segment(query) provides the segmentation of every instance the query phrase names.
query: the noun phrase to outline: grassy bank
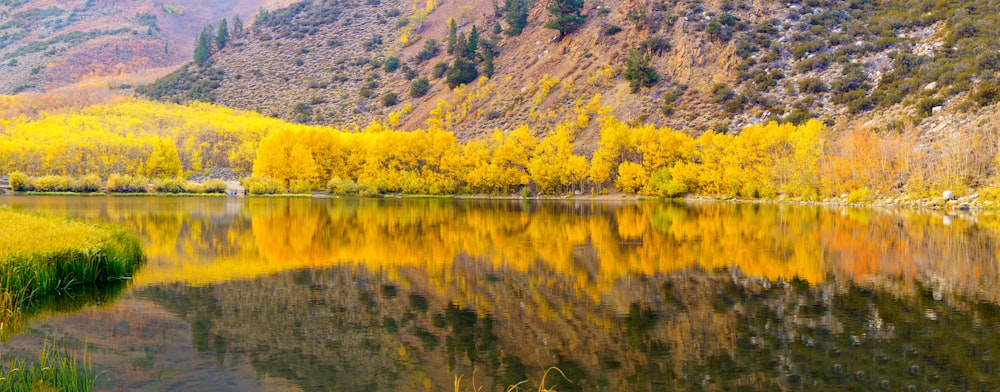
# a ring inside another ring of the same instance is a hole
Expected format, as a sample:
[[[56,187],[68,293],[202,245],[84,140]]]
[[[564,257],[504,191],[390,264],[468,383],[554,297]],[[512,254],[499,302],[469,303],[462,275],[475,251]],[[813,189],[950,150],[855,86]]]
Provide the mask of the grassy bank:
[[[13,392],[18,391],[90,391],[96,382],[96,372],[91,367],[86,360],[81,361],[71,354],[57,350],[54,346],[47,344],[39,352],[39,359],[37,364],[30,364],[22,359],[16,359],[0,364],[0,390]]]
[[[54,295],[66,292],[75,286],[129,278],[143,259],[142,253],[138,239],[121,228],[63,218],[0,209],[0,271],[0,337],[11,331],[12,325],[16,325],[21,312],[33,303]]]

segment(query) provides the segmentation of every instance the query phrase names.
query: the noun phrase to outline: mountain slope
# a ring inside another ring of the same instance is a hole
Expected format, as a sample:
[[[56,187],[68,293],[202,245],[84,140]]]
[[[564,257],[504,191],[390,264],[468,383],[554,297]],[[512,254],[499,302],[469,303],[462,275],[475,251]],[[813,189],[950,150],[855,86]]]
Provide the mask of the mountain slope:
[[[1000,4],[964,0],[959,2],[850,0],[658,1],[636,0],[586,2],[584,24],[563,38],[543,25],[552,18],[543,1],[532,4],[522,35],[496,34],[495,29],[509,30],[504,4],[484,0],[428,2],[427,6],[392,0],[298,2],[258,20],[246,37],[214,54],[204,67],[191,66],[144,91],[150,96],[178,101],[201,99],[303,122],[347,126],[354,122],[383,121],[391,112],[404,129],[422,127],[431,117],[449,118],[445,125],[463,138],[528,122],[539,132],[572,116],[575,109],[598,94],[618,118],[698,131],[709,128],[727,130],[770,119],[797,121],[812,116],[845,124],[859,118],[876,118],[888,127],[916,122],[937,111],[936,107],[961,111],[994,103],[1000,44],[996,28]],[[440,62],[455,65],[457,55],[447,54],[448,20],[455,19],[458,33],[469,36],[475,26],[480,36],[476,61],[478,73],[485,72],[485,47],[493,47],[495,74],[488,80],[475,81],[458,93],[434,73]],[[631,92],[628,62],[634,48],[632,63],[646,64],[658,76],[650,85]],[[428,76],[429,88],[425,96],[410,97],[411,82]],[[580,137],[584,142],[596,140],[596,126],[589,127]],[[429,40],[438,42],[438,52],[426,51]],[[398,70],[385,65],[399,59]]]
[[[4,0],[0,4],[0,93],[7,94],[25,91],[39,91],[70,84],[92,77],[124,74],[160,67],[177,65],[190,59],[194,39],[204,26],[235,15],[248,16],[259,7],[276,1],[254,0],[227,1],[219,0],[198,1],[180,0],[166,2],[98,0],[44,1]]]

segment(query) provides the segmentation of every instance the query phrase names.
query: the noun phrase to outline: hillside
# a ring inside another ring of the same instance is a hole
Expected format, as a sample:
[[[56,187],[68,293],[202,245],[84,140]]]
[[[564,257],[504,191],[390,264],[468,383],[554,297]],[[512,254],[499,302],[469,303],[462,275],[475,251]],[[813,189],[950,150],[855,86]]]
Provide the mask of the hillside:
[[[339,126],[380,120],[409,104],[413,112],[400,118],[403,129],[422,127],[443,99],[452,107],[451,127],[462,138],[529,122],[539,133],[569,115],[577,101],[585,102],[598,94],[618,118],[690,130],[736,130],[750,124],[775,118],[797,122],[812,117],[843,124],[874,117],[889,128],[917,122],[941,110],[963,112],[997,101],[995,78],[1000,67],[1000,40],[996,28],[1000,4],[975,2],[823,0],[775,1],[648,1],[586,2],[582,10],[586,22],[564,37],[543,25],[553,18],[543,1],[531,4],[522,33],[510,35],[510,10],[518,1],[441,1],[415,5],[394,0],[306,1],[258,17],[247,35],[211,56],[202,68],[192,65],[143,91],[150,96],[178,101],[205,100],[300,122]],[[457,55],[447,53],[448,21],[454,18],[458,34],[467,36],[475,26],[479,37],[474,63],[480,76],[485,73],[486,51],[490,47],[495,69],[491,79],[470,82],[469,88],[455,93],[435,69],[443,62],[454,66]],[[649,84],[631,92],[628,67],[631,49],[637,49],[632,61],[656,72]],[[430,86],[425,96],[411,97],[411,82],[427,76]],[[595,126],[580,135],[586,151],[596,139]],[[437,42],[437,50],[428,50],[431,39]]]
[[[94,77],[118,75],[139,72],[161,67],[174,66],[190,60],[195,38],[204,26],[237,15],[248,16],[262,5],[281,5],[275,0],[205,1],[179,0],[170,2],[98,0],[44,1],[5,0],[0,3],[0,94],[10,94],[25,91],[41,91],[70,84]]]

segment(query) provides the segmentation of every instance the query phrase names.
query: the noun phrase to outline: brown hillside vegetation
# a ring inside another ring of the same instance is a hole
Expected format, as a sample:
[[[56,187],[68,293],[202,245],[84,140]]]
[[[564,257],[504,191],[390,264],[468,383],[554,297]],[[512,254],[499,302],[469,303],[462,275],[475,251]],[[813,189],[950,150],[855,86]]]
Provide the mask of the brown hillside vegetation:
[[[0,2],[0,93],[15,93],[23,91],[38,91],[67,85],[90,78],[140,72],[153,68],[177,65],[190,59],[194,38],[206,24],[216,23],[222,18],[237,15],[247,17],[262,5],[281,6],[288,2],[256,0],[227,1],[217,0],[202,1],[180,0],[167,2],[102,0],[44,1],[13,0]]]
[[[545,1],[532,2],[522,34],[510,34],[508,1],[448,1],[412,2],[399,0],[331,1],[300,1],[258,19],[245,37],[214,54],[204,67],[190,67],[143,91],[151,97],[177,101],[204,100],[302,122],[340,127],[377,121],[397,122],[402,129],[422,128],[437,113],[452,111],[450,123],[460,138],[489,134],[495,128],[507,130],[528,122],[536,133],[544,133],[572,114],[572,108],[599,95],[615,116],[630,123],[649,123],[698,133],[704,130],[736,131],[749,124],[777,120],[799,123],[810,117],[850,127],[857,118],[875,118],[879,129],[899,129],[904,124],[919,124],[928,116],[951,112],[962,113],[997,101],[995,81],[1000,65],[1000,37],[994,30],[1000,5],[971,2],[822,0],[768,1],[586,1],[582,10],[586,22],[564,37],[543,25],[553,19]],[[485,47],[491,47],[495,71],[488,80],[474,80],[458,92],[445,81],[444,66],[453,68],[460,56],[447,51],[451,19],[461,40],[477,28],[479,51],[473,56],[479,76],[486,74]],[[592,126],[581,134],[583,152],[593,151],[598,131]],[[651,75],[632,92],[636,64]],[[426,93],[411,94],[412,85],[427,77]],[[397,114],[409,103],[408,115]],[[428,50],[433,39],[438,50]]]

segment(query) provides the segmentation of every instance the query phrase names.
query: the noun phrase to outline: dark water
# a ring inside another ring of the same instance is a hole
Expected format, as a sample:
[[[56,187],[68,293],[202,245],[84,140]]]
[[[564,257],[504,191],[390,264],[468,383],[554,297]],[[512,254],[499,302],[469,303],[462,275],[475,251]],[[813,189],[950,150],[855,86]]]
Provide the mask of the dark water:
[[[0,197],[2,205],[121,223],[141,236],[149,261],[127,288],[97,295],[81,293],[66,305],[55,304],[33,316],[22,332],[0,347],[5,357],[34,353],[42,343],[53,341],[88,358],[102,372],[98,385],[109,390],[455,391],[495,391],[523,381],[522,390],[537,390],[546,369],[553,367],[544,384],[557,390],[995,390],[1000,388],[1000,266],[997,262],[1000,217],[986,213],[971,215],[770,205],[422,200],[374,200]]]

